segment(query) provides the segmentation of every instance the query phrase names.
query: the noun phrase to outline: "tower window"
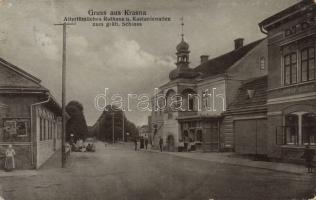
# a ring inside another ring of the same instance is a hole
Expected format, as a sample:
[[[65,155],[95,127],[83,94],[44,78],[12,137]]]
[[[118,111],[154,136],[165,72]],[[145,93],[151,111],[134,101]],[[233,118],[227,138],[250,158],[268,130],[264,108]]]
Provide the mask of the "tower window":
[[[259,62],[260,60],[260,70],[264,70],[265,68],[265,57],[261,56],[263,57],[260,57]]]

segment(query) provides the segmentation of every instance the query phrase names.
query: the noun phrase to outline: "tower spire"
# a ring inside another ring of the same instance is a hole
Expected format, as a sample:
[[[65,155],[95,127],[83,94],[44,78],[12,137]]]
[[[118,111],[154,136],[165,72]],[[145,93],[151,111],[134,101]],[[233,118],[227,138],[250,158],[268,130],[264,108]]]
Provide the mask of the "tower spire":
[[[181,32],[182,42],[184,39],[184,21],[183,17],[180,18],[181,22]]]

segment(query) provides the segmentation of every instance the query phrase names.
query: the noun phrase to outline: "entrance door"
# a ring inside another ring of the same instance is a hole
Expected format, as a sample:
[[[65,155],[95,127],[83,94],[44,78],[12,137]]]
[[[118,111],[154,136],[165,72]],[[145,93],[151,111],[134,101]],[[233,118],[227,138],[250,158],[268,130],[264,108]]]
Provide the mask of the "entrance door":
[[[167,145],[168,151],[174,151],[175,150],[174,146],[175,144],[173,135],[168,135],[167,140]]]
[[[265,119],[255,119],[253,120],[238,120],[234,122],[235,144],[235,150],[237,153],[248,154],[266,154],[267,152],[266,145],[267,139],[266,141],[267,128],[266,123],[267,125],[267,120]]]

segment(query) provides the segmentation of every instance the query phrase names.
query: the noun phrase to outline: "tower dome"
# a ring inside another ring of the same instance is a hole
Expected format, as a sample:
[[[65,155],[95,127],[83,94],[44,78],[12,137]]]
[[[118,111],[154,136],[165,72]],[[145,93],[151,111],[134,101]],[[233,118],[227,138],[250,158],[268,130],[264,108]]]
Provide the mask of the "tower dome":
[[[184,41],[183,27],[184,23],[183,22],[183,18],[181,18],[182,22],[181,24],[182,28],[181,41],[176,47],[177,53],[176,51],[177,58],[177,62],[175,63],[177,66],[177,68],[173,70],[169,73],[169,78],[170,80],[174,80],[179,78],[190,79],[194,78],[198,76],[198,74],[195,70],[190,68],[189,65],[189,56],[190,52],[189,49],[189,45],[188,43]]]
[[[182,37],[182,40],[181,41],[176,47],[177,52],[188,52],[189,50],[189,44],[187,42],[186,43]]]

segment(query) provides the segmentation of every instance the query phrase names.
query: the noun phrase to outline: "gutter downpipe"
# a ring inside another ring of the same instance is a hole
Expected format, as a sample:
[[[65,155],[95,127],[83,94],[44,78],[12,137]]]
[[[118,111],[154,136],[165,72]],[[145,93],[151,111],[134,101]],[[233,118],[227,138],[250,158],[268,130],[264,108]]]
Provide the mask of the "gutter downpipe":
[[[264,30],[262,25],[260,24],[259,23],[260,30],[263,34],[268,35],[268,32],[265,30]]]
[[[52,96],[48,93],[47,93],[48,95],[48,99],[44,101],[35,103],[33,104],[31,104],[30,109],[31,121],[30,125],[31,131],[32,134],[33,132],[33,122],[32,124],[33,120],[33,113],[32,115],[33,107],[35,106],[47,103],[50,101],[51,97]],[[31,144],[32,158],[31,157],[32,161],[32,165],[34,165],[34,154],[33,150],[34,152],[33,141],[34,143],[33,139],[34,140],[32,136],[31,140]],[[37,134],[35,134],[36,136],[36,143],[37,141]],[[37,168],[37,165],[35,165],[35,168]],[[37,154],[39,152],[36,152],[36,156]],[[39,145],[35,146],[38,147],[38,146]]]

